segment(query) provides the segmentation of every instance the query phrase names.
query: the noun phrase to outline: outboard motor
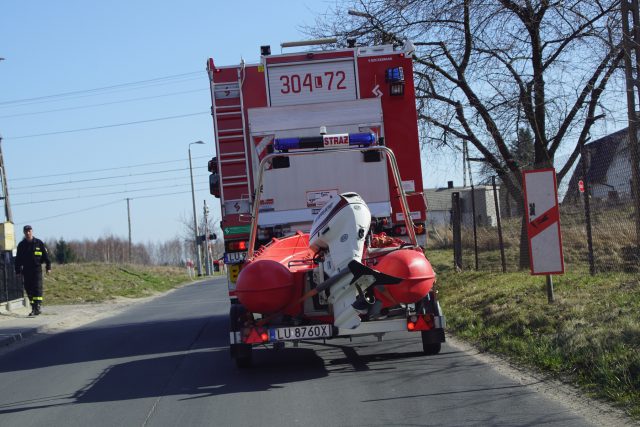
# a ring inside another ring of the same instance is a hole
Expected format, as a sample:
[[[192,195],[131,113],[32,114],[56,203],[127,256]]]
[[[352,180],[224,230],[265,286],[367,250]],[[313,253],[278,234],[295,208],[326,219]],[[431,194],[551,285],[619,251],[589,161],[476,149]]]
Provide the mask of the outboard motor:
[[[324,252],[324,273],[331,277],[345,270],[350,262],[355,260],[361,263],[366,234],[368,234],[371,220],[371,214],[364,200],[357,193],[342,193],[324,206],[315,219],[311,227],[309,244],[311,249]]]
[[[312,225],[309,243],[310,248],[317,252],[322,253],[324,260],[317,270],[317,274],[323,278],[329,277],[322,285],[329,286],[329,300],[334,318],[334,325],[340,328],[355,328],[361,323],[358,313],[352,306],[358,294],[356,285],[358,281],[353,272],[354,264],[364,267],[361,263],[365,240],[371,221],[371,214],[366,204],[357,193],[343,193],[326,204],[318,214]],[[362,283],[361,289],[367,286],[372,282]]]

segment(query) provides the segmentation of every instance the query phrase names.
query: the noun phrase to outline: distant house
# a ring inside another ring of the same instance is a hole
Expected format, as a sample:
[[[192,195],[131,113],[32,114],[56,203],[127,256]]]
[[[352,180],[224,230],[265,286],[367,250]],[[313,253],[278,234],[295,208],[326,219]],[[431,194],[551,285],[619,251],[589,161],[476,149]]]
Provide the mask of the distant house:
[[[579,197],[578,182],[584,179],[591,186],[591,199],[615,200],[628,197],[631,193],[631,167],[628,140],[628,127],[585,145],[586,154],[584,160],[581,156],[568,184],[565,200],[572,201]],[[586,180],[583,176],[583,163],[586,159]]]
[[[451,221],[452,193],[456,192],[460,193],[462,220],[463,225],[468,226],[472,226],[473,222],[473,211],[471,187],[455,187],[451,186],[446,188],[428,189],[424,190],[428,205],[426,225],[449,225]],[[478,186],[474,188],[474,194],[476,217],[476,224],[481,225],[496,226],[497,223],[493,190],[492,186]],[[499,186],[496,186],[497,191],[499,194]]]

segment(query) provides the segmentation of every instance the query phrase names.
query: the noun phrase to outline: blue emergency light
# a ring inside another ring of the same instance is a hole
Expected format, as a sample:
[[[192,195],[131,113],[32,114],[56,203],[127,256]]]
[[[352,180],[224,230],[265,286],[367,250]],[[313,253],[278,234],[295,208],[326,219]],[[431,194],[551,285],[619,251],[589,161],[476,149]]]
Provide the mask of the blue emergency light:
[[[386,82],[389,84],[390,96],[402,96],[404,93],[404,87],[405,83],[404,76],[403,67],[397,67],[393,68],[389,68],[386,70],[385,77]]]
[[[377,143],[377,136],[373,133],[351,133],[347,134],[337,134],[333,135],[329,134],[325,135],[310,137],[286,138],[275,138],[274,143],[274,149],[278,151],[301,149],[333,148],[352,147],[368,147]]]
[[[401,67],[397,67],[393,68],[388,68],[386,71],[386,81],[389,83],[395,83],[404,82],[404,75],[403,68]]]

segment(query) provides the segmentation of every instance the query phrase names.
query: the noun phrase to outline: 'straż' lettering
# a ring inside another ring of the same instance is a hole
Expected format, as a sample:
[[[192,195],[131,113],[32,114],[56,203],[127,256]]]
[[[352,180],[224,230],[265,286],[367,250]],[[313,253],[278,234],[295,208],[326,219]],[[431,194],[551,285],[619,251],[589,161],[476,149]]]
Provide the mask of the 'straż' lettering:
[[[342,134],[338,135],[328,135],[323,137],[323,145],[326,147],[330,146],[334,146],[349,145],[349,138],[348,134]]]

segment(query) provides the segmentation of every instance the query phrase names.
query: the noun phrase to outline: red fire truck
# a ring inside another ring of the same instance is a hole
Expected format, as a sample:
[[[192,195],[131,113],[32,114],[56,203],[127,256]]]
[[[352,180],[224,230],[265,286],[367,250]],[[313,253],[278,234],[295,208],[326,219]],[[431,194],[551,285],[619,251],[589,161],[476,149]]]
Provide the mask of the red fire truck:
[[[304,245],[309,245],[309,232],[327,204],[353,193],[361,198],[370,212],[370,235],[419,247],[425,243],[426,204],[422,192],[422,177],[412,64],[413,45],[358,46],[320,51],[316,45],[326,47],[327,39],[304,42],[282,43],[282,49],[303,47],[310,50],[272,55],[270,46],[261,46],[260,63],[219,66],[211,58],[206,65],[210,80],[216,155],[209,163],[211,194],[220,199],[229,293],[231,299],[232,353],[240,365],[247,364],[247,346],[282,340],[271,336],[273,323],[282,322],[284,312],[296,313],[287,306],[314,286],[302,285],[283,301],[280,308],[248,313],[242,301],[243,290],[237,288],[238,279],[255,258],[257,249],[264,245],[275,247],[291,235],[307,236]],[[430,306],[431,326],[438,333],[423,340],[426,352],[433,353],[444,339],[443,321],[434,291],[430,291],[424,306]],[[367,332],[379,334],[390,330],[406,330],[410,317],[422,303],[398,303],[403,310],[402,321],[392,326],[368,327]],[[310,255],[299,255],[307,261],[277,259],[294,275],[299,273],[293,263],[300,262],[311,269],[319,265],[317,251]],[[343,327],[340,334],[334,324],[333,335],[349,335]],[[374,247],[367,243],[364,252],[374,251]],[[247,342],[247,336],[252,333],[253,341]],[[319,317],[309,323],[318,325]],[[377,261],[366,264],[371,268]]]

